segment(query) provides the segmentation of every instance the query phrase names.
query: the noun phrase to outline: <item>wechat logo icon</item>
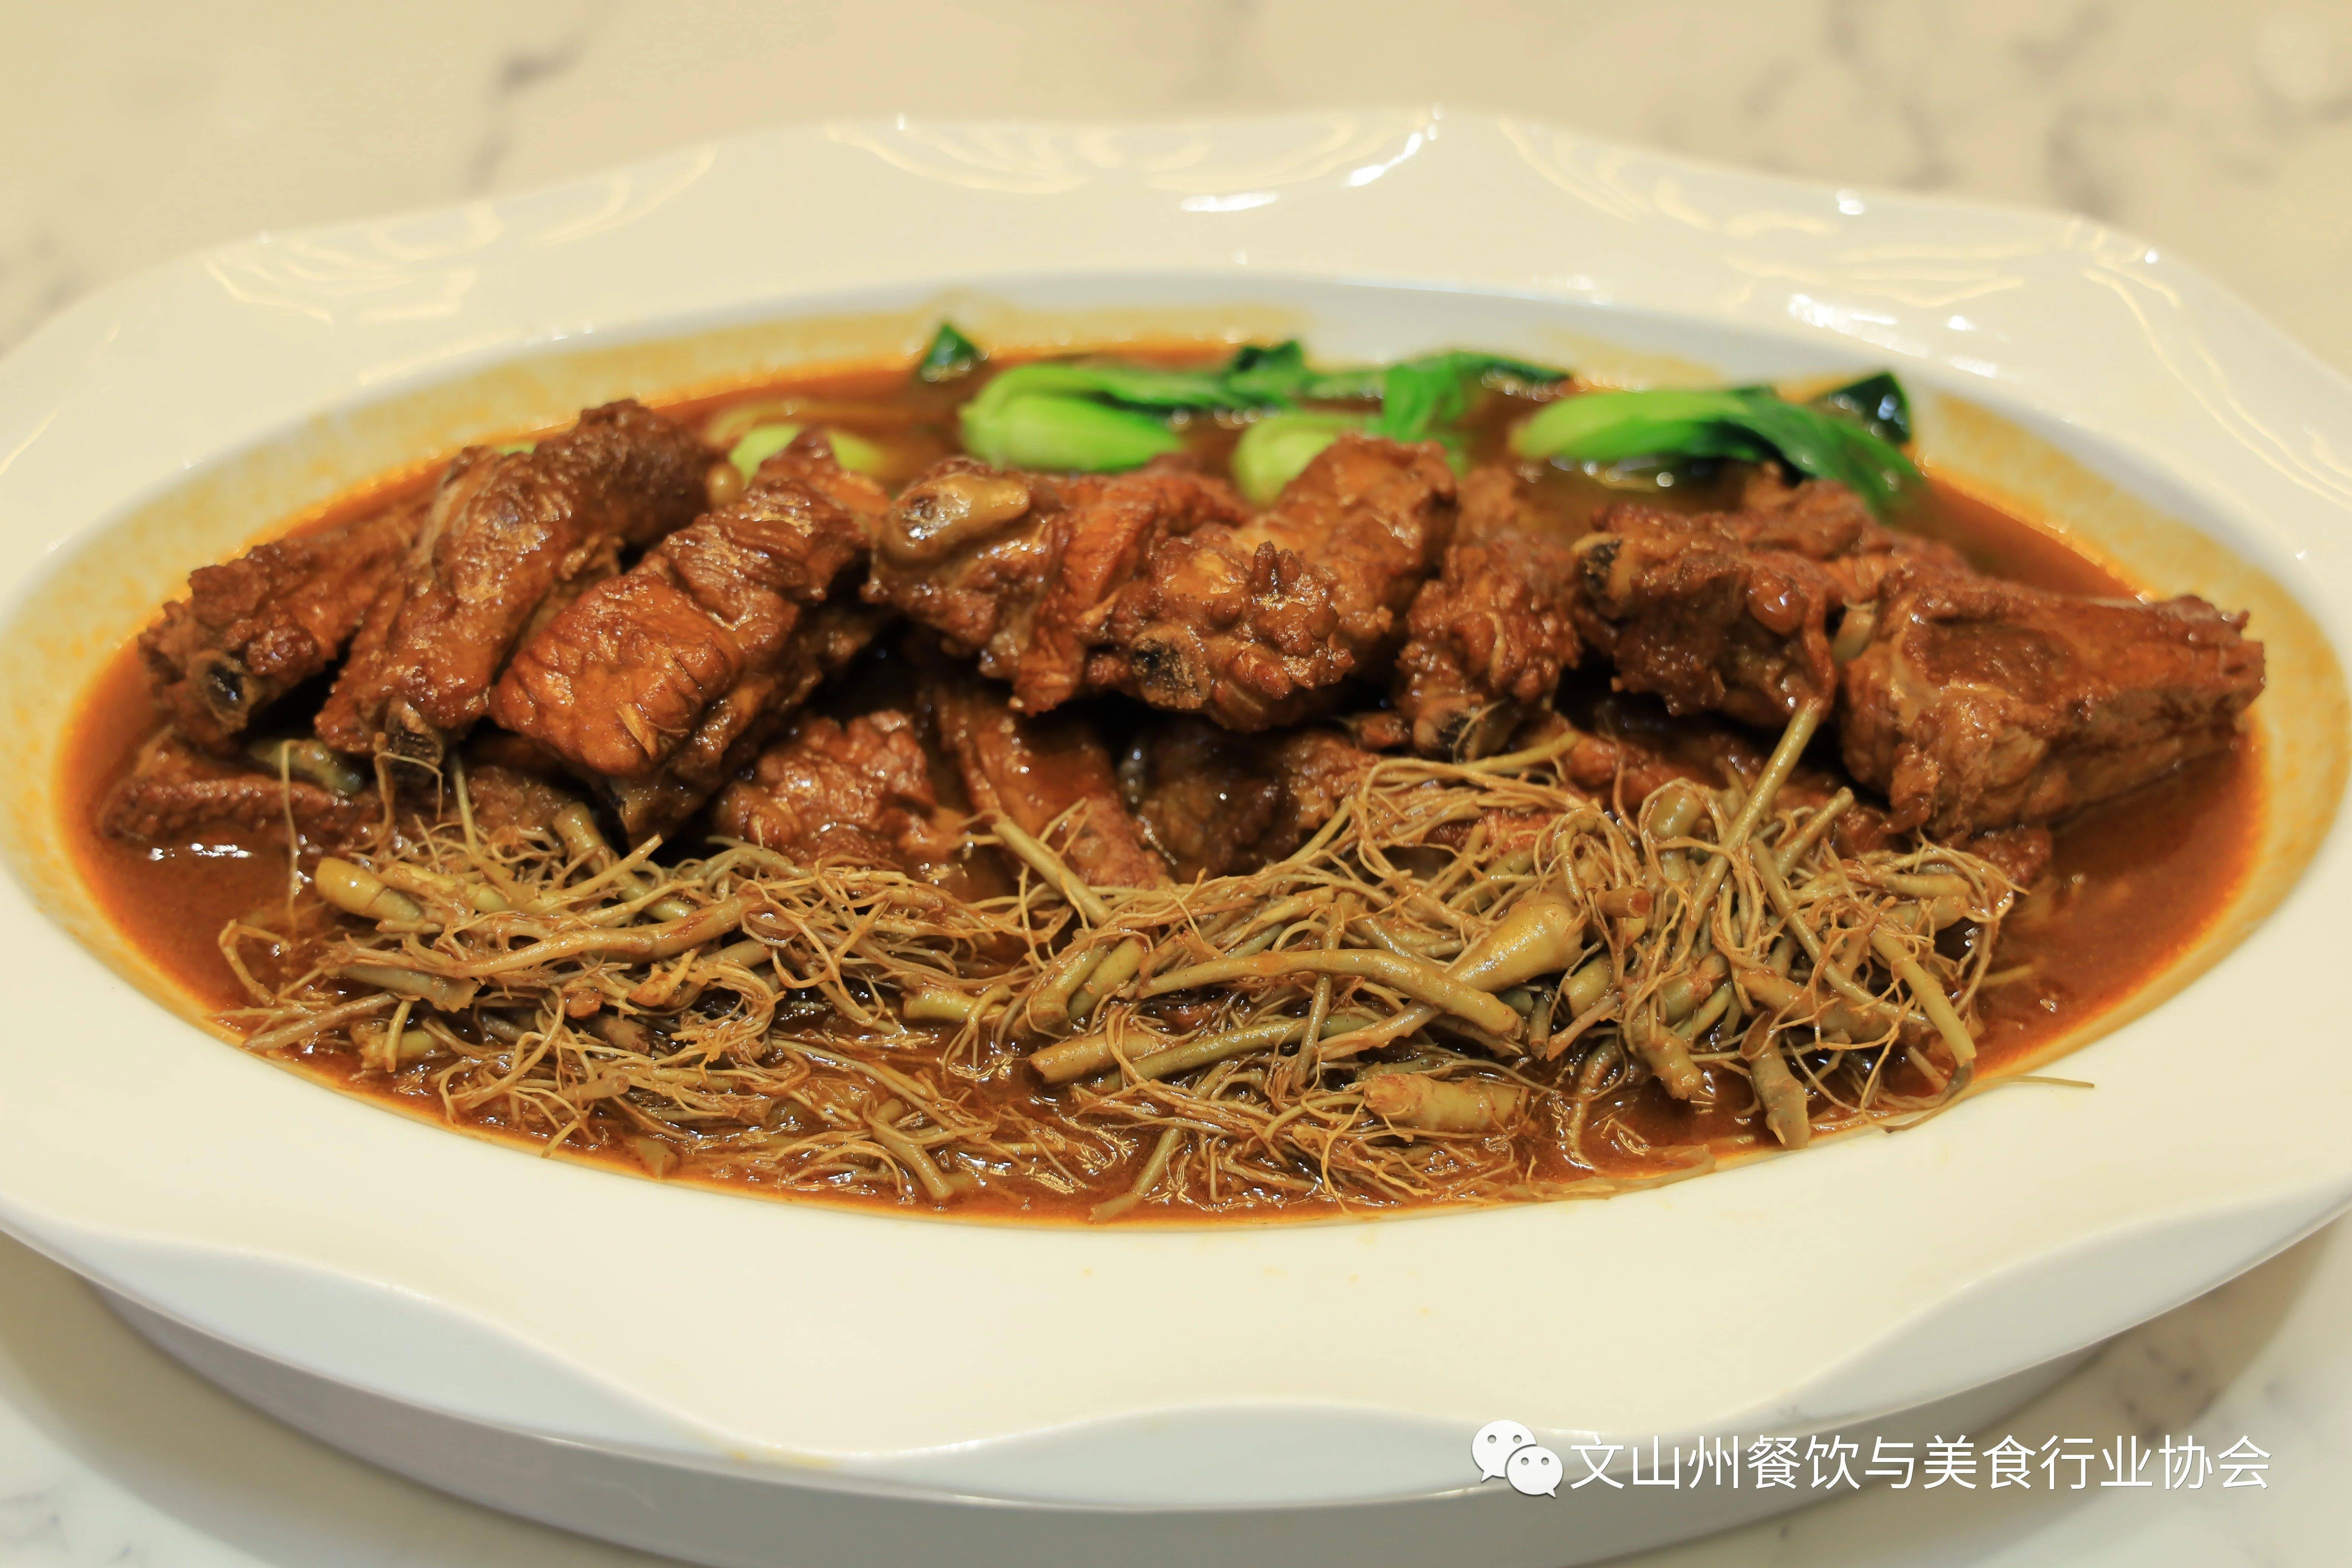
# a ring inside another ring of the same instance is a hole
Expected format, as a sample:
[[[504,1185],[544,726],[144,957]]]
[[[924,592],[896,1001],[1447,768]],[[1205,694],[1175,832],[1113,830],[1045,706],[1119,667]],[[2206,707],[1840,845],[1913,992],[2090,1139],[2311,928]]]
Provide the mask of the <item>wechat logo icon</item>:
[[[1556,1496],[1562,1474],[1560,1460],[1553,1451],[1536,1443],[1530,1430],[1517,1422],[1499,1419],[1480,1428],[1472,1439],[1471,1451],[1482,1482],[1502,1477],[1513,1489],[1525,1496]]]

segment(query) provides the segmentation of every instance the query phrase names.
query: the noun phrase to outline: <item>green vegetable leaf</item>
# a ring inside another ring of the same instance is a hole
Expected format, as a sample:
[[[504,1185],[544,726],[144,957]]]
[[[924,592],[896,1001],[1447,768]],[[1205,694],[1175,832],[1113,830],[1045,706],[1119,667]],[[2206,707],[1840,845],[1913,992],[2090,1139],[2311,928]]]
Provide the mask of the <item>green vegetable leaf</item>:
[[[1811,400],[1811,406],[1843,414],[1859,421],[1874,435],[1896,446],[1908,446],[1913,435],[1910,409],[1906,392],[1892,373],[1880,373],[1831,391]]]
[[[1380,396],[1384,371],[1378,365],[1329,371],[1315,371],[1306,364],[1303,348],[1297,339],[1272,345],[1243,345],[1220,372],[1225,387],[1236,398],[1236,406],[1282,406],[1297,401],[1371,399]]]
[[[990,381],[961,411],[967,449],[991,462],[1100,471],[1133,466],[1181,445],[1163,416],[1186,412],[1291,411],[1297,403],[1381,398],[1379,419],[1348,416],[1342,424],[1276,424],[1251,446],[1250,473],[1292,475],[1341,428],[1370,428],[1401,440],[1425,440],[1463,417],[1477,388],[1507,380],[1549,385],[1566,373],[1522,361],[1475,353],[1445,353],[1391,364],[1318,372],[1307,365],[1302,345],[1295,341],[1243,345],[1223,364],[1209,369],[1171,369],[1107,359],[1032,363],[1007,369]],[[1308,431],[1323,430],[1321,441],[1309,444]],[[1305,453],[1284,472],[1291,454]]]
[[[1511,449],[1520,457],[1607,464],[1640,458],[1738,458],[1754,461],[1776,457],[1801,473],[1846,483],[1882,516],[1922,482],[1918,470],[1897,447],[1842,410],[1786,402],[1766,388],[1751,387],[1710,391],[1665,390],[1584,394],[1550,404],[1518,426],[1510,437]]]
[[[1297,400],[1310,375],[1300,342],[1294,339],[1272,345],[1246,344],[1238,349],[1219,373],[1224,386],[1234,395],[1263,406],[1277,406]]]
[[[1372,424],[1372,416],[1311,410],[1294,410],[1272,414],[1251,424],[1234,447],[1231,461],[1232,474],[1244,497],[1257,506],[1265,506],[1324,449],[1345,432],[1367,430]]]
[[[1549,385],[1566,378],[1565,371],[1499,356],[1468,352],[1449,352],[1401,362],[1387,367],[1381,379],[1381,410],[1377,433],[1401,442],[1426,439],[1435,429],[1456,423],[1467,414],[1473,394],[1483,386],[1506,380],[1534,385]]]
[[[1165,410],[1237,408],[1250,406],[1224,388],[1218,372],[1171,369],[1109,360],[1033,363],[1008,369],[991,381],[976,396],[973,403],[1003,402],[1017,396],[1039,394],[1093,396],[1132,407]]]
[[[942,321],[915,367],[915,374],[922,381],[934,384],[959,378],[972,370],[983,357],[978,347],[950,322]]]
[[[1131,468],[1181,446],[1159,413],[1255,406],[1223,386],[1220,371],[1177,370],[1108,360],[1036,363],[1016,366],[995,375],[960,412],[966,449],[997,465],[1103,472]]]
[[[1040,389],[992,399],[988,395],[1017,371],[1000,378],[961,409],[961,426],[966,450],[995,466],[1071,471],[1115,471],[1132,468],[1181,447],[1182,440],[1164,422],[1150,414],[1083,396]]]

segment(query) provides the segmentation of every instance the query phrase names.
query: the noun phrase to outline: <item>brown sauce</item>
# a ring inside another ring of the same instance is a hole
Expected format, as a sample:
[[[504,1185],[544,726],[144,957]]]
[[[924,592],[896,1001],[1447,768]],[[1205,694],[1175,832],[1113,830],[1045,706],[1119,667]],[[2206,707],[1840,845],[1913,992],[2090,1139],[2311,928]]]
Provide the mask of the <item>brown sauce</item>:
[[[2249,732],[2231,751],[2189,763],[2168,778],[2081,815],[2057,830],[2053,871],[2017,907],[1992,967],[2005,977],[1981,996],[1981,1061],[1991,1075],[2091,1025],[2163,971],[2226,909],[2244,877],[2262,828],[2263,772],[2259,744]],[[291,885],[287,850],[231,833],[162,848],[123,843],[99,831],[98,806],[157,725],[136,646],[125,644],[86,692],[63,754],[59,792],[71,852],[100,910],[206,1014],[247,1002],[217,942],[226,923],[285,903]],[[680,417],[702,419],[733,405],[784,400],[885,447],[895,483],[957,448],[954,410],[972,386],[925,387],[894,366],[774,383],[690,401],[652,402]],[[2077,595],[2129,595],[2135,585],[2050,532],[1937,480],[1906,524],[1953,544],[1984,571]],[[1654,1096],[1616,1108],[1633,1134],[1658,1147],[1711,1144],[1727,1154],[1759,1138],[1727,1109],[1696,1110]],[[440,1119],[438,1099],[360,1070],[354,1051],[334,1047],[308,1050],[293,1065],[421,1116]],[[294,519],[279,531],[327,527],[412,495],[439,469],[435,462],[371,483]],[[958,1216],[1081,1217],[1097,1198],[1122,1190],[1132,1173],[1122,1167],[1071,1198],[975,1199],[956,1207]],[[1576,522],[1626,493],[1582,474],[1551,469],[1540,481],[1544,500]],[[1496,456],[1504,429],[1527,405],[1491,395],[1465,427],[1472,458]],[[1642,493],[1644,501],[1698,510],[1730,504],[1729,481]],[[1239,427],[1204,419],[1187,433],[1192,453],[1222,469]],[[1657,1175],[1657,1163],[1631,1155],[1601,1162],[1605,1174]],[[1176,363],[1213,358],[1223,350],[1176,344],[1150,356]],[[884,405],[880,416],[843,419],[827,404]],[[724,1167],[688,1173],[738,1187],[759,1184]],[[467,1129],[495,1136],[509,1130],[486,1116]],[[983,1093],[1018,1096],[1038,1091],[992,1084]],[[626,1155],[589,1155],[636,1170]],[[1589,1173],[1560,1162],[1563,1175]]]

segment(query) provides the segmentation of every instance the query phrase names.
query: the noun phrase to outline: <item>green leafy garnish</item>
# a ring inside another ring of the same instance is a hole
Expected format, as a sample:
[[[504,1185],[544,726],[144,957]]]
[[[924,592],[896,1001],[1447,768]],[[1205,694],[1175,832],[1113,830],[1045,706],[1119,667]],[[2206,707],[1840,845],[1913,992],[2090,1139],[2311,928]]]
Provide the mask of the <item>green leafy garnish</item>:
[[[999,403],[1028,395],[1044,394],[1089,396],[1131,406],[1159,410],[1211,409],[1249,406],[1225,386],[1221,371],[1174,369],[1108,359],[1038,362],[1010,368],[995,377],[972,400],[974,404]]]
[[[1550,385],[1566,378],[1566,371],[1499,356],[1468,352],[1449,352],[1401,362],[1382,371],[1380,393],[1382,405],[1376,433],[1398,441],[1423,440],[1438,428],[1456,423],[1467,414],[1474,392],[1505,380],[1528,386]]]
[[[1565,378],[1565,372],[1523,361],[1469,352],[1443,353],[1378,367],[1320,373],[1306,370],[1298,343],[1292,342],[1264,349],[1244,348],[1226,368],[1228,382],[1272,396],[1337,400],[1378,397],[1382,405],[1377,416],[1309,411],[1276,412],[1254,423],[1235,447],[1231,470],[1246,499],[1265,505],[1328,446],[1347,431],[1365,431],[1405,443],[1436,437],[1447,444],[1449,459],[1461,466],[1460,441],[1444,431],[1465,416],[1478,388],[1507,381],[1530,385],[1549,385]]]
[[[1791,404],[1762,386],[1708,391],[1667,390],[1591,393],[1562,399],[1538,411],[1511,433],[1510,448],[1521,458],[1607,464],[1642,458],[1737,458],[1753,461],[1778,458],[1803,474],[1846,483],[1882,516],[1922,482],[1919,472],[1899,447],[1835,403]],[[1863,389],[1884,378],[1908,426],[1899,389],[1888,376],[1854,384]]]
[[[1247,344],[1241,347],[1219,372],[1223,385],[1234,399],[1233,407],[1281,407],[1301,401],[1368,400],[1381,395],[1383,371],[1378,365],[1321,372],[1307,365],[1302,343],[1294,339],[1269,345]]]
[[[1238,349],[1219,373],[1224,386],[1236,395],[1250,399],[1259,405],[1275,406],[1296,401],[1310,374],[1305,363],[1303,346],[1296,339],[1271,345],[1245,344]]]
[[[1371,427],[1372,416],[1316,410],[1294,410],[1273,413],[1251,424],[1238,441],[1232,455],[1231,470],[1239,489],[1252,504],[1265,506],[1326,447],[1342,434]]]
[[[1859,421],[1874,435],[1896,446],[1908,446],[1913,433],[1907,395],[1894,374],[1883,372],[1831,391],[1811,400],[1811,406],[1843,414]]]
[[[1433,354],[1393,364],[1325,371],[1309,367],[1300,342],[1243,345],[1223,364],[1204,369],[1166,368],[1108,359],[1034,363],[1008,369],[991,380],[961,411],[964,445],[972,454],[999,466],[1108,471],[1130,467],[1181,447],[1168,416],[1183,414],[1271,411],[1264,424],[1295,412],[1300,403],[1381,399],[1381,415],[1293,421],[1253,440],[1246,434],[1234,463],[1252,465],[1243,488],[1249,492],[1276,471],[1291,477],[1344,429],[1366,429],[1403,441],[1426,439],[1464,416],[1477,388],[1506,380],[1548,385],[1566,373],[1517,360],[1469,352]]]
[[[918,378],[927,383],[939,383],[959,378],[972,370],[983,357],[978,347],[951,323],[942,321],[917,363],[915,372]]]
[[[1178,370],[1109,360],[1029,363],[994,376],[960,412],[964,445],[970,452],[996,466],[1108,472],[1131,468],[1181,447],[1181,440],[1160,416],[1166,413],[1251,406],[1223,384],[1221,371]]]
[[[1152,414],[1077,395],[1039,391],[991,400],[987,395],[1014,373],[1008,373],[961,409],[961,426],[966,450],[995,466],[1076,471],[1118,471],[1181,448],[1181,437]]]
[[[803,426],[791,423],[771,423],[755,426],[746,433],[729,452],[729,461],[749,480],[764,460],[783,449],[802,433]],[[887,463],[887,455],[879,446],[848,432],[829,429],[825,432],[836,459],[844,468],[871,474],[880,473]]]

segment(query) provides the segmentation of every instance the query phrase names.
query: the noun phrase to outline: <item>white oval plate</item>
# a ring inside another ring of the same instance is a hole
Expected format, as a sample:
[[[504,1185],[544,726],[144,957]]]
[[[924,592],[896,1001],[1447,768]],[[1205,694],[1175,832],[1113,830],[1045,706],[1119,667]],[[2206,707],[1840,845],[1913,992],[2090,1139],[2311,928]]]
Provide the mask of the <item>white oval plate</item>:
[[[2335,655],[2352,614],[2352,390],[2225,294],[2137,242],[2077,220],[1803,186],[1611,147],[1531,125],[1428,111],[1108,129],[855,124],[768,133],[518,197],[229,246],[113,286],[68,310],[0,365],[0,506],[7,629],[0,691],[23,761],[1,843],[0,972],[13,1012],[0,1051],[0,1225],[163,1315],[287,1363],[446,1414],[641,1453],[780,1466],[803,1482],[1169,1506],[1415,1495],[1463,1485],[1467,1434],[1493,1418],[1633,1436],[1818,1427],[1944,1396],[2084,1345],[2211,1287],[2352,1201],[2352,1087],[2333,984],[2352,873],[2332,818],[2344,784],[2345,710]],[[1097,341],[1149,331],[1297,331],[1330,357],[1475,344],[1633,378],[1780,377],[1892,364],[1922,391],[1928,458],[1979,486],[2049,511],[2153,585],[2255,606],[2274,679],[2258,710],[2275,784],[2254,887],[2172,980],[2186,989],[2068,1059],[2096,1091],[2012,1086],[1897,1137],[1864,1137],[1622,1198],[1371,1223],[1094,1230],[944,1223],[668,1187],[468,1139],[333,1093],[217,1042],[97,918],[58,845],[54,771],[73,694],[194,563],[376,469],[625,391],[685,390],[818,360],[908,352],[944,308],[985,337]]]

